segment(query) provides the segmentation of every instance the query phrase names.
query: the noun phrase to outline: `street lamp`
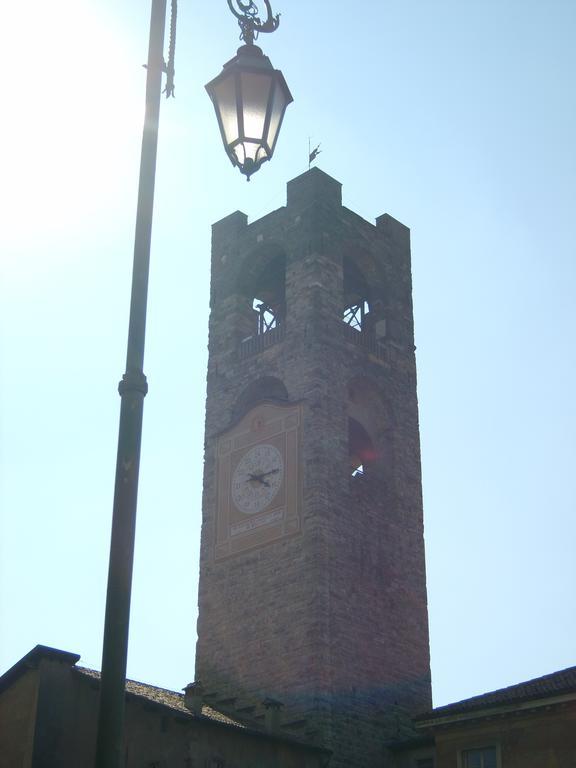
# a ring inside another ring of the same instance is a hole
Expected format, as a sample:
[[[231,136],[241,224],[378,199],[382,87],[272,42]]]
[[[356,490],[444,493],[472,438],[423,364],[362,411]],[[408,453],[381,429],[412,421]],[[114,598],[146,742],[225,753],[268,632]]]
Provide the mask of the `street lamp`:
[[[144,398],[147,392],[147,383],[143,369],[147,297],[162,73],[167,72],[166,96],[173,95],[173,58],[176,28],[176,0],[171,0],[172,11],[169,61],[165,64],[163,54],[167,0],[152,0],[146,86],[146,96],[137,207],[126,370],[119,385],[121,403],[104,633],[95,768],[120,768],[123,764],[123,734],[126,669],[136,513]],[[225,70],[222,76],[233,71],[238,75],[242,106],[237,114],[238,135],[232,138],[232,151],[242,172],[248,176],[272,155],[285,107],[292,99],[280,73],[273,70],[268,60],[252,42],[259,32],[273,31],[278,25],[278,16],[273,18],[269,1],[264,0],[268,16],[265,22],[259,21],[257,8],[252,0],[236,0],[239,10],[228,0],[229,7],[238,19],[249,55],[239,54],[237,59],[260,61],[258,65]],[[228,115],[224,87],[212,96],[218,115]],[[221,125],[229,118],[220,116]]]
[[[260,32],[270,32],[275,30],[279,23],[279,16],[273,17],[269,2],[265,0],[268,16],[266,22],[255,21],[252,11],[255,4],[238,1],[243,13],[239,13],[232,7],[232,0],[228,0],[229,7],[239,20],[241,35],[246,44],[239,48],[236,56],[225,65],[222,73],[205,86],[214,105],[225,149],[231,161],[248,179],[266,161],[272,157],[286,108],[293,100],[281,71],[274,69],[270,61],[254,43],[255,36]]]

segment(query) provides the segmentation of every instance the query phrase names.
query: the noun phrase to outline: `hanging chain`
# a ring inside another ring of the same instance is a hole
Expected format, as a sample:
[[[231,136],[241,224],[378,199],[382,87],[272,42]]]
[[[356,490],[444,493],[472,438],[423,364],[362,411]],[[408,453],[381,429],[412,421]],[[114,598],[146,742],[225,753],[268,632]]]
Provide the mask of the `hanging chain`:
[[[166,95],[166,98],[173,97],[175,89],[174,78],[175,71],[174,67],[175,55],[176,31],[177,11],[177,0],[171,0],[170,36],[169,41],[168,62],[164,64],[164,69],[167,75],[166,85],[163,91]]]

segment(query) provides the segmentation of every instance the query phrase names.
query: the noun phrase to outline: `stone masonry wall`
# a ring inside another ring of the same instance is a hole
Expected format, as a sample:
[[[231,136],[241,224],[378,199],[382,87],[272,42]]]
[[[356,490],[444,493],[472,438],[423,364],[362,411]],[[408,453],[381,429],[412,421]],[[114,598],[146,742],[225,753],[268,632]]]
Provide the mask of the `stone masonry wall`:
[[[205,686],[278,699],[285,704],[285,720],[307,719],[305,727],[336,752],[331,765],[374,766],[382,764],[382,742],[402,729],[406,714],[430,707],[430,682],[415,363],[413,341],[409,239],[408,229],[385,214],[373,226],[341,205],[340,184],[316,168],[288,184],[288,205],[251,224],[239,211],[214,225],[197,660],[197,676]],[[291,402],[302,402],[304,410],[301,446],[302,491],[301,534],[217,562],[214,557],[216,437],[232,424],[238,399],[250,383],[266,375],[282,380]],[[247,359],[239,356],[238,317],[245,299],[237,287],[251,265],[281,254],[286,257],[286,313],[283,339]],[[348,443],[348,388],[353,379],[367,380],[378,394],[383,408],[372,415],[371,433],[379,457],[363,478],[350,478]],[[347,257],[360,266],[373,292],[371,312],[385,319],[388,332],[380,345],[362,346],[343,324],[343,260]]]

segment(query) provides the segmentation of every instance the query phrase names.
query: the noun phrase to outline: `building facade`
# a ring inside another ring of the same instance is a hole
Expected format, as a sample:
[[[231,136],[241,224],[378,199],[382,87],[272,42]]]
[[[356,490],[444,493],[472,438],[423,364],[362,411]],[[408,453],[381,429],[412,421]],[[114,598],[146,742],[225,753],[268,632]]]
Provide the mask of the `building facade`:
[[[288,183],[287,205],[250,224],[239,211],[213,226],[211,300],[205,443],[205,460],[196,676],[208,690],[224,696],[270,697],[283,703],[283,723],[333,750],[333,765],[381,765],[384,741],[408,729],[410,715],[429,709],[431,701],[418,422],[411,289],[409,230],[386,213],[371,224],[342,205],[340,184],[316,168]]]
[[[576,666],[441,707],[417,717],[415,723],[420,737],[411,741],[399,742],[392,749],[394,768],[573,768],[576,764]]]
[[[574,768],[576,761],[576,666],[429,711],[414,718],[414,731],[382,740],[381,768]],[[209,695],[198,683],[186,686],[184,694],[129,680],[126,685],[125,767],[130,768],[328,768],[343,762],[342,756],[309,742],[294,738],[283,725],[278,701],[250,702],[241,696],[219,700],[216,694]],[[79,655],[38,645],[0,677],[0,768],[89,768],[93,765],[99,685],[99,672],[78,666]]]
[[[129,680],[126,685],[126,709],[124,743],[124,765],[128,768],[253,768],[257,766],[273,766],[277,768],[326,768],[330,754],[316,746],[303,744],[276,730],[274,722],[243,722],[227,716],[205,702],[198,693],[188,689],[184,694]],[[43,646],[37,646],[0,677],[0,768],[92,768],[94,761],[100,676],[98,672],[78,666],[79,655]]]

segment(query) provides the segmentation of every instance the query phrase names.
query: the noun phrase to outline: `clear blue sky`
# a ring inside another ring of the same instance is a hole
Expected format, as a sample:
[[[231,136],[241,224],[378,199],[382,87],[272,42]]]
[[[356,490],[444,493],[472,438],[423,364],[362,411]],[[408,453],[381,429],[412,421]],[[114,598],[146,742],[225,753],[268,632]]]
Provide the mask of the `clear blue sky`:
[[[282,68],[296,101],[288,111],[275,158],[247,184],[224,156],[205,85],[237,49],[239,32],[224,0],[199,3],[180,1],[175,99],[162,105],[145,370],[151,387],[146,398],[128,675],[177,690],[193,678],[202,460],[211,223],[239,208],[253,220],[284,204],[286,182],[307,168],[308,137],[321,144],[320,167],[343,183],[344,203],[370,221],[386,211],[411,227],[434,699],[437,705],[576,664],[575,318],[576,268],[576,6],[572,0],[416,0],[346,3],[275,0],[273,10],[282,12],[280,29],[259,41],[276,66]],[[149,14],[148,2],[99,0],[32,1],[3,9],[4,104],[1,127],[0,394],[0,672],[39,642],[79,653],[84,664],[99,669],[119,403],[115,385],[123,373]]]

